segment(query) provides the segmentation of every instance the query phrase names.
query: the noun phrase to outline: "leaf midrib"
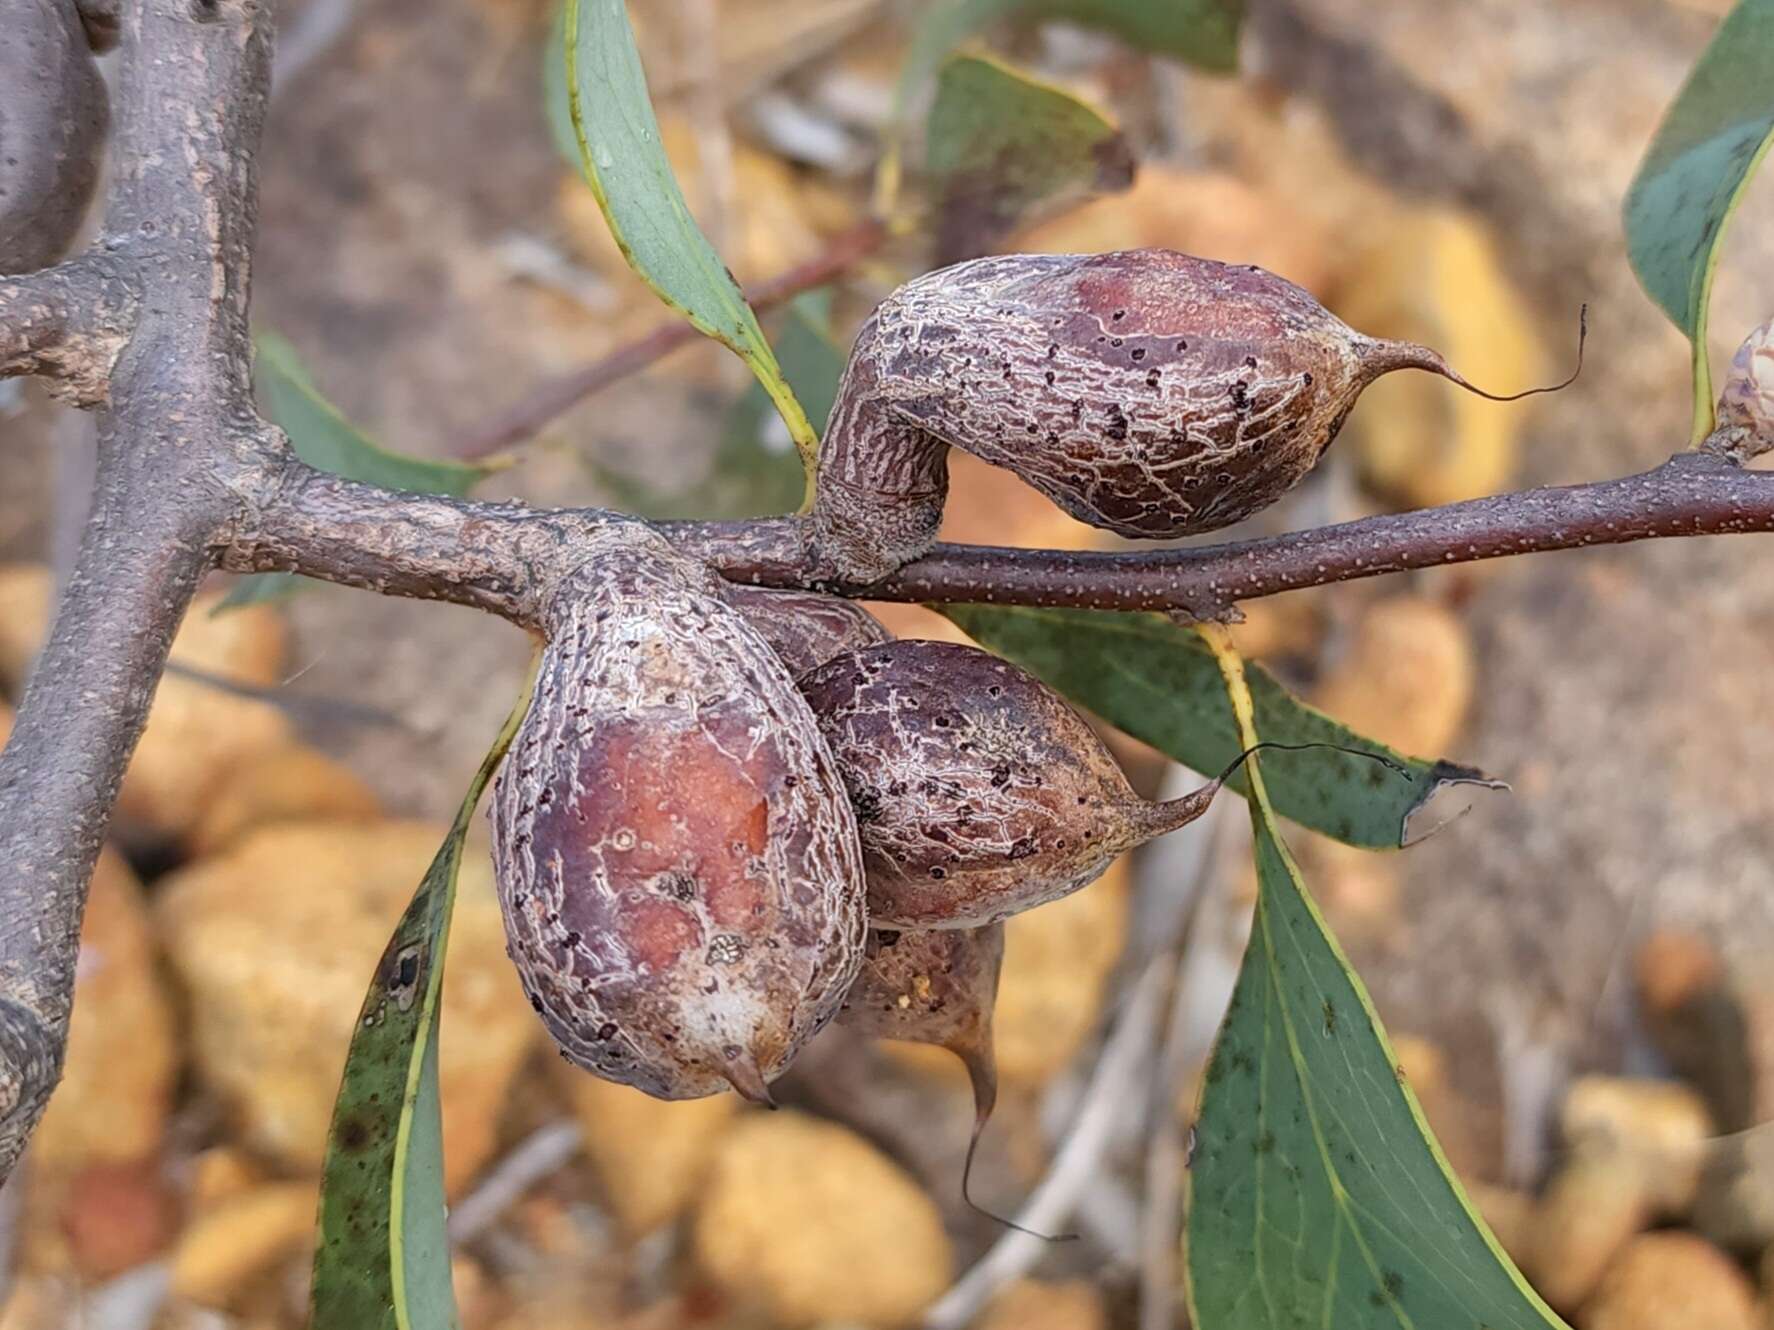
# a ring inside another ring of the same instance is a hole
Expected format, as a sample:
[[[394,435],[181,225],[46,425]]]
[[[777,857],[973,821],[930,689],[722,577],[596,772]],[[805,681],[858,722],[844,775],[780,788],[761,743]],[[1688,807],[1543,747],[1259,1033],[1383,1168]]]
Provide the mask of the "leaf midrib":
[[[1330,1155],[1320,1122],[1304,1059],[1282,988],[1274,937],[1261,893],[1258,908],[1258,926],[1263,942],[1266,974],[1287,1042],[1288,1054],[1299,1086],[1313,1138],[1341,1224],[1346,1225],[1397,1323],[1405,1330],[1415,1330],[1415,1324],[1385,1282],[1384,1273],[1370,1249],[1355,1218],[1353,1202]],[[1275,839],[1275,850],[1289,873],[1290,889],[1300,889],[1292,877],[1295,868],[1284,846]],[[1265,819],[1273,818],[1265,794],[1259,793],[1253,811]],[[1326,1320],[1329,1325],[1329,1304],[1327,1300]],[[1333,1274],[1337,1267],[1333,1259],[1330,1269]],[[1327,1291],[1327,1299],[1332,1295],[1334,1284]],[[1266,829],[1258,834],[1271,834]]]

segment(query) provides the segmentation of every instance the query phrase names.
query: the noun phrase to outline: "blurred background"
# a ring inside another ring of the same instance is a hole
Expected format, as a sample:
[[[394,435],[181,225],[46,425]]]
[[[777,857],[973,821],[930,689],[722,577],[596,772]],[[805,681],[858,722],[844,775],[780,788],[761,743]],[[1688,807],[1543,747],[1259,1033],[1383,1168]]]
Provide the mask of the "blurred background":
[[[1748,1129],[1774,1115],[1774,756],[1774,590],[1764,541],[1658,543],[1433,571],[1258,601],[1236,631],[1242,648],[1337,718],[1409,752],[1475,763],[1511,782],[1419,847],[1383,856],[1295,835],[1310,886],[1373,992],[1447,1155],[1529,1278],[1581,1330],[1774,1326],[1774,1138]],[[959,1203],[971,1103],[948,1053],[824,1033],[783,1082],[774,1116],[723,1098],[667,1106],[571,1070],[552,1054],[505,961],[483,840],[470,843],[447,978],[441,1071],[457,1293],[467,1330],[937,1326],[941,1330],[1162,1330],[1185,1323],[1175,1240],[1197,1078],[1237,968],[1255,891],[1241,806],[1233,802],[1082,892],[1012,921],[997,1019],[1003,1095],[974,1179],[981,1200],[1079,1242],[1023,1240]],[[214,616],[221,578],[181,633],[91,893],[67,1078],[0,1211],[4,1330],[270,1330],[301,1325],[325,1128],[352,1023],[376,958],[517,686],[529,646],[514,628],[470,611],[323,587]],[[993,49],[1105,110],[1139,165],[989,241],[1000,250],[1096,251],[1154,244],[1273,268],[1368,333],[1428,341],[1477,384],[1505,392],[1563,374],[1580,302],[1590,306],[1589,365],[1569,392],[1502,407],[1402,374],[1370,388],[1313,480],[1258,521],[1269,531],[1646,468],[1685,445],[1689,404],[1685,344],[1636,286],[1625,261],[1619,202],[1659,117],[1725,7],[1709,0],[1250,1],[1238,75],[1211,76],[1064,23],[987,30]],[[541,87],[548,0],[288,0],[266,142],[255,310],[347,417],[388,446],[432,459],[473,455],[538,386],[649,333],[664,311],[622,262],[585,184],[556,148]],[[876,0],[634,0],[631,6],[668,147],[696,214],[742,282],[766,280],[856,237],[909,39],[927,5]],[[794,458],[730,354],[690,345],[555,418],[477,493],[675,515],[774,512],[794,502]],[[16,698],[80,525],[90,436],[30,385],[0,384],[0,697]],[[764,319],[774,338],[841,350],[875,300],[968,243],[929,224],[866,246],[831,286]],[[1110,548],[1010,477],[956,454],[946,539]],[[1722,258],[1712,322],[1722,355],[1774,309],[1774,178],[1746,196]],[[1132,740],[1109,737],[1146,793],[1196,783]],[[900,635],[954,636],[946,621],[910,606],[879,610]]]

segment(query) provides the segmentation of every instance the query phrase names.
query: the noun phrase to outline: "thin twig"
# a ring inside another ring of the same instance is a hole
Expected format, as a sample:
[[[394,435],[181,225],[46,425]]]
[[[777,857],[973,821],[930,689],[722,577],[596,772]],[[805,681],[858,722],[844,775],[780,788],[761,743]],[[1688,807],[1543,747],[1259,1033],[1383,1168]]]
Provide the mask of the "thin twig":
[[[559,1171],[583,1146],[583,1132],[578,1123],[562,1119],[537,1129],[504,1156],[471,1193],[451,1209],[448,1221],[448,1235],[453,1244],[460,1245],[471,1241],[493,1223],[535,1185]]]
[[[1038,1234],[1058,1231],[1097,1179],[1101,1162],[1128,1107],[1138,1105],[1159,1036],[1161,1016],[1178,972],[1182,953],[1179,941],[1187,935],[1213,859],[1219,824],[1211,814],[1174,835],[1167,846],[1174,869],[1166,870],[1167,888],[1158,893],[1159,878],[1147,877],[1155,888],[1157,908],[1140,921],[1140,935],[1147,940],[1137,950],[1137,977],[1129,988],[1121,1017],[1105,1044],[1070,1127],[1048,1173],[1016,1217],[1018,1229],[1007,1232],[984,1257],[926,1312],[924,1330],[960,1330],[1003,1286],[1027,1273],[1048,1249]]]
[[[388,709],[337,697],[289,692],[286,684],[260,685],[245,682],[175,660],[169,660],[165,668],[166,673],[234,697],[266,703],[298,721],[375,726],[398,730],[412,730],[412,725],[406,718]]]
[[[1168,1021],[1152,1081],[1151,1116],[1145,1164],[1139,1315],[1140,1330],[1172,1330],[1176,1323],[1177,1265],[1181,1238],[1183,1174],[1186,1158],[1184,1135],[1177,1118],[1176,1101],[1188,1069],[1201,1054],[1194,1032],[1198,1021],[1193,1005],[1197,995],[1192,981],[1203,945],[1212,946],[1217,939],[1204,938],[1205,901],[1213,894],[1210,879],[1232,804],[1216,802],[1194,826],[1202,828],[1186,878],[1193,907],[1170,995]],[[1174,797],[1181,769],[1173,765],[1161,797]],[[1161,882],[1169,873],[1158,876],[1155,863],[1145,869]],[[1174,852],[1177,847],[1167,843],[1160,848]]]
[[[1174,956],[1162,955],[1149,961],[1132,987],[1126,1007],[1097,1064],[1080,1111],[1049,1172],[1015,1218],[1022,1231],[1010,1231],[925,1313],[924,1330],[961,1330],[1002,1286],[1028,1272],[1049,1247],[1038,1234],[1057,1231],[1065,1224],[1083,1191],[1091,1184],[1122,1107],[1135,1096],[1152,1049]]]
[[[543,381],[534,387],[525,400],[470,429],[445,446],[446,455],[474,460],[494,455],[528,439],[586,397],[650,365],[677,348],[698,341],[703,335],[684,319],[673,319],[623,347],[581,368]],[[872,218],[839,235],[821,255],[750,288],[745,295],[755,309],[766,309],[836,279],[881,245],[886,235],[885,228]]]
[[[657,529],[734,581],[772,587],[821,587],[846,595],[885,601],[1049,606],[1127,610],[1180,610],[1207,618],[1247,599],[1400,571],[1539,552],[1669,537],[1774,531],[1774,472],[1749,470],[1709,453],[1683,453],[1649,472],[1591,484],[1542,488],[1258,539],[1144,552],[1077,552],[944,544],[879,584],[831,587],[817,579],[800,519],[657,523]],[[567,556],[579,535],[611,522],[633,520],[602,510],[534,510],[521,505],[395,493],[310,471],[290,463],[276,498],[236,531],[220,558],[230,572],[285,571],[401,595],[467,603],[522,623],[534,622],[526,590],[539,566]]]
[[[276,441],[259,427],[252,404],[246,307],[257,206],[254,160],[266,102],[272,21],[261,0],[136,0],[125,7],[104,232],[85,255],[37,277],[0,281],[0,362],[12,355],[77,385],[79,399],[100,404],[94,500],[74,569],[0,761],[0,1177],[10,1172],[59,1077],[66,1042],[78,940],[88,885],[124,770],[143,725],[175,632],[237,507],[236,488],[274,463]],[[23,336],[7,327],[7,305],[25,312]],[[50,338],[41,311],[51,306],[58,321]]]

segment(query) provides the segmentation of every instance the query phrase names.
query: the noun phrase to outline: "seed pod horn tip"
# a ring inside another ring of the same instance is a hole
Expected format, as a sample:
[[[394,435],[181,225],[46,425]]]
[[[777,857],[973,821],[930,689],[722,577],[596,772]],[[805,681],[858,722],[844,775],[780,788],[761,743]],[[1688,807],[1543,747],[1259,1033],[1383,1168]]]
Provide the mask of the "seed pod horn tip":
[[[1535,395],[1558,392],[1574,383],[1582,371],[1587,335],[1587,303],[1580,307],[1578,340],[1575,367],[1562,381],[1507,394],[1499,394],[1477,387],[1451,366],[1441,353],[1423,344],[1385,339],[1364,339],[1358,353],[1361,369],[1361,381],[1364,385],[1392,371],[1403,369],[1418,369],[1433,373],[1478,396],[1494,402],[1511,402]]]
[[[1256,753],[1263,750],[1300,751],[1326,749],[1373,761],[1402,776],[1409,777],[1409,773],[1401,764],[1385,754],[1325,741],[1294,743],[1278,741],[1261,741],[1239,753],[1218,776],[1199,788],[1177,798],[1156,802],[1137,801],[1124,807],[1128,829],[1129,848],[1140,845],[1184,826],[1203,815],[1228,780]]]
[[[773,1110],[778,1107],[755,1057],[748,1052],[740,1051],[729,1057],[724,1066],[723,1073],[735,1092],[754,1105]]]
[[[992,1033],[989,1028],[980,1041],[959,1041],[949,1044],[949,1051],[961,1059],[974,1088],[974,1130],[967,1140],[967,1157],[962,1163],[962,1200],[977,1215],[984,1215],[992,1222],[1050,1243],[1067,1243],[1080,1237],[1074,1232],[1043,1232],[1027,1227],[974,1200],[974,1157],[979,1151],[979,1141],[992,1121],[992,1110],[997,1107],[997,1061],[992,1052]]]
[[[989,1108],[977,1115],[965,1156],[961,1182],[961,1193],[964,1203],[975,1212],[1000,1225],[1042,1241],[1055,1243],[1077,1241],[1081,1235],[1076,1232],[1049,1234],[1030,1228],[994,1211],[975,1200],[971,1193],[971,1176],[979,1144],[991,1112]]]

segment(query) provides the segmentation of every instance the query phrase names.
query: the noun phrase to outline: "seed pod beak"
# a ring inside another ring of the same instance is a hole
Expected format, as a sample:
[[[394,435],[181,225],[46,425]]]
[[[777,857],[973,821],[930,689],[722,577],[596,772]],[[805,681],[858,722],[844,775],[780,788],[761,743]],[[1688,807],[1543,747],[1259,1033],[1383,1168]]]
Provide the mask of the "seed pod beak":
[[[721,1071],[735,1091],[752,1104],[774,1110],[778,1106],[753,1055],[748,1052],[742,1052],[726,1060]]]

